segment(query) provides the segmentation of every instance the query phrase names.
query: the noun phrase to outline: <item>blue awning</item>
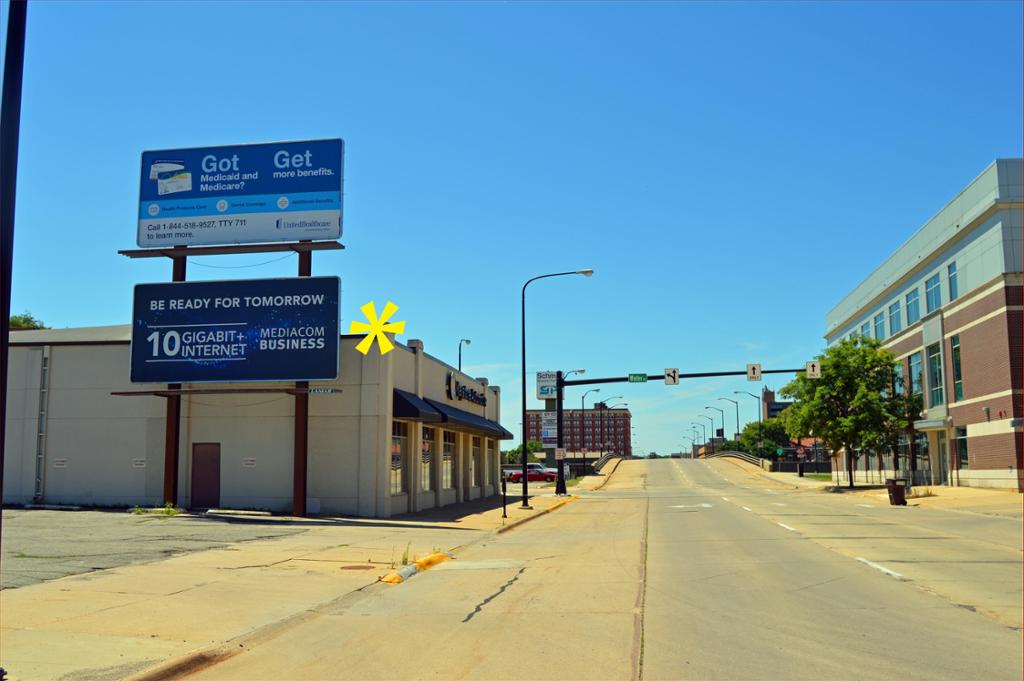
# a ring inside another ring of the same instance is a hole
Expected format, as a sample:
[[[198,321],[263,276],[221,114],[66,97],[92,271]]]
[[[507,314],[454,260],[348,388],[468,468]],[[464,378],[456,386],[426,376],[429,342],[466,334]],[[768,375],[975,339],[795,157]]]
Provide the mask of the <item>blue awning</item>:
[[[408,420],[428,422],[439,422],[443,419],[442,414],[428,404],[421,398],[412,393],[398,389],[394,389],[393,398],[393,417]]]
[[[440,412],[443,421],[455,427],[467,430],[500,440],[511,439],[515,436],[506,429],[499,423],[485,418],[485,417],[468,412],[431,399],[425,399],[429,406]]]

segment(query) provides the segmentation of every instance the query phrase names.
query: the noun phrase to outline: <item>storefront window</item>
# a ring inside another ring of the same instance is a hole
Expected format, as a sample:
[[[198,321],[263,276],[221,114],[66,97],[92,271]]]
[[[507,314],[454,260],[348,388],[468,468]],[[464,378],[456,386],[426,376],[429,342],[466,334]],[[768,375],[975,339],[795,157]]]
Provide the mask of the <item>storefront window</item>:
[[[407,450],[408,434],[408,426],[404,423],[396,421],[393,422],[390,475],[390,488],[391,494],[400,494],[404,492],[404,462]]]
[[[435,441],[436,433],[435,429],[424,427],[423,430],[421,458],[421,491],[428,492],[433,489],[432,482],[432,464],[436,450],[436,443]]]
[[[472,485],[479,486],[482,484],[480,478],[483,468],[481,458],[481,438],[475,436],[471,438],[471,451],[469,477]]]
[[[951,347],[953,375],[954,401],[958,401],[963,399],[961,359],[959,335],[953,335],[951,338]]]
[[[941,405],[944,400],[942,367],[940,347],[937,343],[927,347],[927,358],[929,391],[930,395],[929,400],[929,406],[933,407]]]
[[[916,467],[917,471],[930,470],[930,461],[928,439],[927,434],[923,432],[915,433]]]
[[[967,439],[967,431],[966,427],[956,428],[956,446],[960,469],[968,469],[969,467]]]
[[[452,489],[452,473],[454,464],[456,433],[447,431],[443,433],[443,447],[442,456],[441,485],[442,489]]]
[[[487,442],[487,454],[488,466],[491,470],[490,478],[493,480],[494,472],[493,467],[498,465],[498,454],[497,441],[488,439]]]

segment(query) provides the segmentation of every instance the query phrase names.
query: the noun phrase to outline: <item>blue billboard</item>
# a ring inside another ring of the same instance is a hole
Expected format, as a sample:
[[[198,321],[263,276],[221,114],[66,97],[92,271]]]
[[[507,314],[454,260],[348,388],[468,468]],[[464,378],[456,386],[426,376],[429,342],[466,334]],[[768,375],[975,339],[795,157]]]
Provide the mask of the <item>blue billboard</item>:
[[[198,382],[332,380],[338,377],[340,281],[338,277],[306,277],[300,278],[139,284],[135,286],[131,351],[131,381],[135,383],[194,383]]]
[[[336,239],[341,236],[344,144],[341,139],[149,151],[143,152],[141,162],[137,243],[142,248],[283,241]]]

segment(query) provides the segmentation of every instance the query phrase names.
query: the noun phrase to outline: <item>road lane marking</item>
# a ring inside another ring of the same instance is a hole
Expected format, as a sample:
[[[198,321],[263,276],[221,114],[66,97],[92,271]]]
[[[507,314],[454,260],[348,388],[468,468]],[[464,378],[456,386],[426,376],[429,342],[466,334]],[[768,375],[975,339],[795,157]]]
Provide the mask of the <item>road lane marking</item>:
[[[749,512],[751,511],[751,509],[745,506],[742,506],[743,509]]]
[[[879,564],[873,562],[862,557],[856,557],[856,560],[861,562],[884,573],[889,575],[898,579],[906,579],[903,575],[887,568]]]
[[[707,503],[700,503],[702,504],[688,505],[678,505],[670,506],[667,508],[712,508],[712,505]]]
[[[788,530],[793,532],[797,532],[797,530],[785,524],[776,522],[778,525]]]
[[[776,502],[772,502],[772,505],[775,506],[786,506],[786,504],[784,503]]]
[[[729,499],[723,496],[724,497],[721,497],[723,500],[728,502],[729,500]]]
[[[875,508],[876,506],[877,505],[869,504],[857,504],[857,506],[864,508]]]

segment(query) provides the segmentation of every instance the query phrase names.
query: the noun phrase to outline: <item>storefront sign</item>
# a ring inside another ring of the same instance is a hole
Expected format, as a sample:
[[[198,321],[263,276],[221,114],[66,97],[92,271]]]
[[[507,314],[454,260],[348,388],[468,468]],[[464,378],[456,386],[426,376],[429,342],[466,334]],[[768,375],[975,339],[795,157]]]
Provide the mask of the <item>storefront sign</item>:
[[[187,383],[229,381],[271,381],[334,380],[338,377],[339,310],[340,280],[336,277],[313,277],[305,278],[142,284],[135,286],[131,355],[131,381],[137,383]]]
[[[486,406],[487,402],[485,394],[478,391],[457,381],[453,372],[448,372],[446,378],[446,394],[448,399],[453,400],[466,400],[482,406]]]
[[[340,138],[323,140],[152,151],[142,153],[137,243],[141,248],[282,241],[338,239],[341,234],[343,167],[343,142]]]

